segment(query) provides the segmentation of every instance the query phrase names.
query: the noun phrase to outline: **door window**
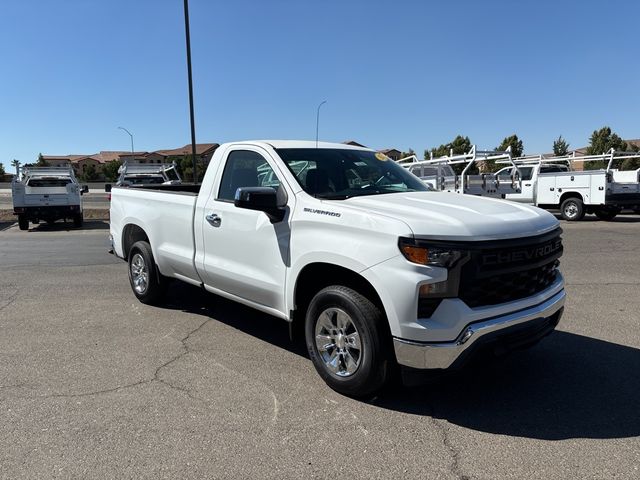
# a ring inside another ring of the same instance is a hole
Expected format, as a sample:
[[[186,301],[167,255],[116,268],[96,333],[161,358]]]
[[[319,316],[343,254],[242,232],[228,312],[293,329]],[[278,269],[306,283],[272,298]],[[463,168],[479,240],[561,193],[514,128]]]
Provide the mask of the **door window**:
[[[222,176],[219,192],[217,199],[225,201],[233,201],[238,188],[245,187],[272,187],[277,190],[280,185],[280,182],[275,173],[264,157],[256,152],[241,150],[234,150],[229,155]]]

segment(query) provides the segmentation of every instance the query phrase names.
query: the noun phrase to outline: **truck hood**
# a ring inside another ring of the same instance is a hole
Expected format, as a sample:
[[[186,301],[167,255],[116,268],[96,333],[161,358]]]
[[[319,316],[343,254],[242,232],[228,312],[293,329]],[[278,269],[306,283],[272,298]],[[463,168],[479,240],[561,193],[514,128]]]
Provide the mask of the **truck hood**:
[[[559,222],[553,215],[541,209],[505,200],[442,192],[410,192],[354,197],[343,201],[345,206],[394,218],[407,224],[417,238],[429,238],[443,240],[485,240],[515,238],[542,234],[558,227]]]

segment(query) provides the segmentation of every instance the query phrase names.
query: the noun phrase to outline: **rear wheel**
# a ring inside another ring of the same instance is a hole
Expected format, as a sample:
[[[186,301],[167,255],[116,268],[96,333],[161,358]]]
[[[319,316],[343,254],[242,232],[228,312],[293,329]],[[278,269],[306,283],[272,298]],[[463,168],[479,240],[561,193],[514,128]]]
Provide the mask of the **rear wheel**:
[[[19,229],[22,230],[28,230],[29,226],[29,221],[27,217],[23,215],[19,215],[18,218]]]
[[[571,197],[564,200],[561,205],[561,214],[562,218],[568,221],[577,221],[582,219],[585,214],[584,205],[581,199],[575,197]]]
[[[134,294],[142,303],[149,304],[158,304],[166,290],[167,279],[160,274],[155,263],[150,245],[145,241],[137,241],[131,248],[128,258],[130,284]]]
[[[364,397],[372,395],[383,387],[389,379],[391,370],[391,359],[388,334],[384,326],[385,317],[378,307],[363,295],[347,287],[334,285],[325,288],[316,294],[312,300],[307,311],[305,325],[305,335],[307,347],[310,357],[318,373],[329,386],[340,393],[355,397]]]
[[[74,215],[73,220],[74,227],[82,227],[83,223],[83,214],[81,213]]]
[[[613,220],[622,210],[619,208],[608,208],[604,207],[604,208],[597,209],[594,213],[599,219],[607,221]]]

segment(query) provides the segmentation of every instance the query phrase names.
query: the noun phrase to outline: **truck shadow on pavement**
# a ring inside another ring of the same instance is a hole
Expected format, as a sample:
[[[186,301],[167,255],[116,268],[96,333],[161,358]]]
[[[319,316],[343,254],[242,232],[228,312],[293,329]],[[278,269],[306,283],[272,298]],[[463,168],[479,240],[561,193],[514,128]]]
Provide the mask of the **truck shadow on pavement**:
[[[549,440],[580,438],[626,438],[640,435],[640,350],[617,344],[557,330],[532,349],[513,353],[509,357],[483,361],[467,369],[431,385],[386,393],[376,400],[375,404],[383,408],[419,415],[429,415],[463,427],[485,432],[513,436]]]
[[[623,215],[625,214],[616,216],[614,219],[608,221],[604,220],[600,220],[597,216],[593,215],[586,215],[580,220],[576,222],[569,222],[572,223],[595,223],[597,222],[605,224],[610,223],[640,223],[640,215],[630,214],[632,215]],[[554,213],[554,216],[559,220],[564,221],[559,213]]]
[[[42,222],[38,224],[30,224],[29,232],[54,232],[78,230],[109,230],[109,224],[107,221],[99,220],[85,220],[82,227],[74,227],[72,222],[67,223],[60,221],[49,224],[45,222]]]
[[[197,287],[178,281],[173,281],[169,290],[164,308],[179,310],[184,312],[206,316],[217,322],[222,323],[270,344],[306,358],[308,357],[303,339],[291,342],[287,323],[281,319],[277,318],[203,290]]]
[[[391,387],[369,402],[375,407],[422,416],[431,416],[467,428],[495,434],[550,440],[578,438],[626,438],[640,435],[640,349],[630,347],[557,330],[532,349],[515,352],[506,357],[479,359],[460,372],[449,374],[420,387]],[[290,342],[287,325],[283,321],[180,282],[173,282],[165,307],[206,316],[268,343],[308,359],[303,339]]]

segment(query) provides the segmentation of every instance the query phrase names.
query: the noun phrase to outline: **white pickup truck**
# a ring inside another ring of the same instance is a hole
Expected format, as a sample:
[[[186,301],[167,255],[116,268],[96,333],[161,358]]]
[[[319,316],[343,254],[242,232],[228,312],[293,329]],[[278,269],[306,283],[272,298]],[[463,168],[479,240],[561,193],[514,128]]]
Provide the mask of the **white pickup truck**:
[[[178,279],[288,321],[292,332],[303,330],[309,355],[320,376],[335,390],[353,396],[368,396],[385,385],[398,363],[409,376],[430,369],[442,370],[460,366],[478,349],[503,350],[530,345],[553,330],[561,316],[565,299],[564,280],[557,267],[562,253],[561,230],[555,217],[540,209],[501,200],[431,191],[416,177],[380,153],[342,144],[295,141],[248,141],[221,145],[215,152],[201,185],[112,188],[110,237],[114,253],[128,262],[128,276],[134,294],[142,303],[161,303],[168,279]]]
[[[12,183],[12,197],[14,214],[18,216],[19,229],[27,231],[30,222],[38,223],[42,220],[52,223],[59,219],[73,219],[74,226],[79,227],[83,225],[83,210],[81,194],[88,192],[88,186],[80,186],[71,167],[22,167]]]
[[[506,195],[506,199],[553,210],[559,209],[562,217],[568,221],[579,221],[587,214],[593,213],[602,220],[612,220],[625,208],[640,210],[640,179],[638,171],[623,172],[611,169],[613,161],[629,158],[636,158],[640,155],[634,152],[616,152],[612,150],[608,154],[585,156],[545,157],[541,155],[520,158],[514,160],[522,178],[522,188],[520,192]],[[572,169],[575,162],[609,162],[605,169],[577,171]],[[498,178],[509,179],[514,171],[515,166],[507,166],[497,172]]]
[[[474,144],[468,153],[454,155],[452,151],[451,154],[437,158],[432,157],[428,160],[420,160],[414,155],[398,160],[399,164],[421,179],[424,183],[436,190],[497,198],[504,198],[509,194],[516,194],[521,192],[521,183],[518,170],[511,158],[511,146],[505,151],[485,151],[477,150]],[[499,161],[512,164],[511,174],[498,176],[492,173],[469,174],[480,162]],[[462,174],[457,175],[451,165],[462,165]]]

